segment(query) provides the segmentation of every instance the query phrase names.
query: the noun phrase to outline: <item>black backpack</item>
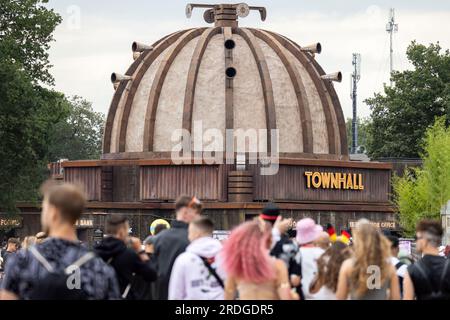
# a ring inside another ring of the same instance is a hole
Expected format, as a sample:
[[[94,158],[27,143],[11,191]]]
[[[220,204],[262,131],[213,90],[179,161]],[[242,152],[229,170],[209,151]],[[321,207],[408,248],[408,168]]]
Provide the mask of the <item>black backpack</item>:
[[[430,293],[421,297],[424,300],[450,300],[450,292],[443,292],[443,289],[448,269],[450,265],[450,260],[446,259],[443,269],[439,284],[439,289],[434,288],[430,282],[430,278],[428,266],[422,261],[424,260],[419,260],[415,265],[415,266],[422,276],[430,291]]]
[[[42,266],[47,270],[47,274],[42,278],[38,278],[37,282],[34,287],[30,295],[31,300],[88,300],[87,294],[80,288],[69,288],[72,267],[79,268],[96,256],[93,252],[88,252],[65,269],[60,271],[56,271],[45,258],[41,255],[37,249],[33,246],[29,250]],[[73,250],[68,253],[74,255],[78,253]]]

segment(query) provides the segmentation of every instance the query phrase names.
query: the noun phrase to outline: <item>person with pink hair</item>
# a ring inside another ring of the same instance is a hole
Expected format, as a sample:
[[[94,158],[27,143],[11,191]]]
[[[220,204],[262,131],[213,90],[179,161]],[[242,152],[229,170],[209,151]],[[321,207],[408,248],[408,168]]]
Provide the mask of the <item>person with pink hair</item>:
[[[238,296],[240,300],[291,300],[297,298],[292,294],[289,280],[287,267],[282,260],[276,259],[270,256],[269,253],[271,246],[271,229],[270,225],[260,219],[242,224],[233,231],[224,245],[222,254],[223,260],[223,268],[227,275],[225,287],[225,300],[234,300]]]

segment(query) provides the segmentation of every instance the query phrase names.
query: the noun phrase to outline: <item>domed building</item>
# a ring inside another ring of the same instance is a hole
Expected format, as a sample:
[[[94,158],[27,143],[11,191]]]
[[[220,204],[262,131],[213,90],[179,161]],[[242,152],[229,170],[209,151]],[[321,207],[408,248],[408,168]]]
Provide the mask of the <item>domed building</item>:
[[[255,129],[279,130],[279,154],[295,158],[349,160],[344,118],[339,101],[330,79],[340,80],[341,74],[327,76],[313,57],[321,51],[321,45],[317,44],[303,48],[281,35],[259,29],[239,28],[237,8],[233,5],[216,5],[205,12],[206,21],[214,21],[215,27],[197,28],[176,32],[150,45],[133,43],[135,61],[124,75],[113,74],[112,79],[117,89],[108,115],[104,140],[104,159],[133,159],[166,158],[177,144],[171,140],[174,130],[184,129],[191,133],[195,122],[201,122],[203,133],[209,129],[218,129],[224,137],[226,130]],[[239,8],[245,16],[253,8],[241,4]],[[265,20],[265,8],[255,8],[261,11]],[[194,5],[190,5],[187,10],[190,14]]]
[[[187,17],[191,16],[194,9],[203,8],[205,21],[213,26],[177,31],[151,44],[132,43],[134,61],[125,74],[114,73],[111,78],[115,90],[105,126],[102,159],[97,161],[70,161],[62,163],[64,180],[82,185],[86,191],[90,201],[85,221],[91,227],[85,235],[91,238],[94,229],[103,230],[105,217],[110,213],[129,214],[134,234],[143,238],[148,234],[150,224],[157,218],[173,219],[173,201],[181,194],[195,195],[204,202],[205,213],[213,218],[219,230],[228,230],[239,223],[256,215],[268,201],[277,202],[285,217],[301,218],[308,215],[323,225],[331,223],[339,230],[350,228],[353,222],[363,217],[379,222],[381,226],[395,228],[393,210],[389,202],[391,165],[384,163],[350,161],[346,135],[345,118],[332,82],[343,80],[340,72],[326,74],[315,58],[322,50],[321,44],[303,45],[274,32],[255,28],[240,28],[238,20],[257,10],[262,20],[266,20],[266,8],[241,4],[197,5],[191,4],[186,7]],[[275,169],[268,174],[263,172],[268,162]]]

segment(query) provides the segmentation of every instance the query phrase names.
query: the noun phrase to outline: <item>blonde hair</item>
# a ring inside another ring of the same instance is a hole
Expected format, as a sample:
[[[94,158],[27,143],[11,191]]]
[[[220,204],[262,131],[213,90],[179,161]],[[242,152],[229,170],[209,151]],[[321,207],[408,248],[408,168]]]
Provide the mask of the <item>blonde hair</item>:
[[[370,266],[376,266],[380,268],[380,283],[385,283],[389,276],[390,241],[382,234],[378,228],[373,225],[367,220],[360,220],[354,230],[354,243],[353,247],[354,251],[353,265],[352,272],[350,277],[351,287],[357,297],[363,296],[368,290],[367,281],[370,275],[368,272]]]

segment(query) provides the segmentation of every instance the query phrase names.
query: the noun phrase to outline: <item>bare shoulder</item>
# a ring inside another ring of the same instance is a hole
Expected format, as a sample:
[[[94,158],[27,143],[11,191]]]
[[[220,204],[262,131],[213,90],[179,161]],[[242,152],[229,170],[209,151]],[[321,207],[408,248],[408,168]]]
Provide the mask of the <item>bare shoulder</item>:
[[[280,259],[275,259],[275,266],[277,270],[285,270],[285,269],[287,270],[286,264]]]
[[[395,277],[393,276],[397,277],[397,272],[396,268],[393,264],[389,263],[388,266],[389,266],[388,269],[390,277]]]
[[[344,273],[348,273],[353,267],[353,261],[350,257],[350,259],[345,260],[342,265],[341,268],[341,272]]]

